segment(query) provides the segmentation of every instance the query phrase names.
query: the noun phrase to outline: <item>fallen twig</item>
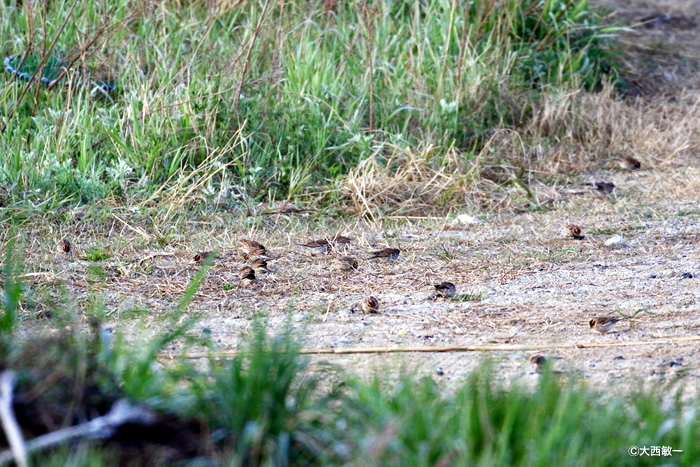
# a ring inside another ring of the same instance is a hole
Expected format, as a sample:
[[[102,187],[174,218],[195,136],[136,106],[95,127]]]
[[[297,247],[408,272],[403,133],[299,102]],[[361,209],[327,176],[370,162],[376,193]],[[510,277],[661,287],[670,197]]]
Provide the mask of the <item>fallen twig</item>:
[[[663,339],[651,341],[641,341],[602,343],[564,344],[536,345],[503,345],[481,346],[466,346],[404,347],[400,348],[382,347],[352,348],[299,349],[298,354],[343,354],[396,353],[407,353],[411,352],[426,353],[473,352],[531,350],[566,348],[624,347],[629,346],[639,346],[700,341],[700,336]],[[226,352],[198,353],[186,353],[181,356],[187,359],[212,358],[231,358],[248,353],[247,351],[228,351]],[[161,355],[171,357],[172,355]]]
[[[138,423],[146,425],[153,423],[155,416],[150,410],[139,406],[134,406],[124,398],[114,403],[109,413],[85,423],[55,431],[38,437],[26,443],[25,464],[21,463],[14,450],[0,452],[0,464],[4,464],[15,459],[18,465],[26,467],[26,452],[40,451],[49,447],[66,443],[78,438],[101,439],[110,437],[118,427],[126,423]],[[3,416],[3,425],[6,420]]]
[[[5,371],[0,376],[0,417],[6,438],[10,446],[10,451],[5,451],[7,459],[5,463],[14,460],[19,467],[27,467],[27,450],[18,424],[15,417],[12,407],[12,397],[15,381],[15,374],[11,371]]]

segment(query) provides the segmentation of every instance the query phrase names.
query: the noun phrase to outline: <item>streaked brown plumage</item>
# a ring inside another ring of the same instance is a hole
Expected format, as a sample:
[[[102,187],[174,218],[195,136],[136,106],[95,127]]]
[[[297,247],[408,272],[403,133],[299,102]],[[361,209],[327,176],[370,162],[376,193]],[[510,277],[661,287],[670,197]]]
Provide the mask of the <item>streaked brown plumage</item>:
[[[567,236],[569,236],[577,240],[581,240],[585,237],[582,235],[582,231],[581,227],[575,224],[569,224],[565,225],[564,229],[567,233]]]
[[[303,244],[299,244],[297,245],[302,246],[311,250],[312,254],[320,254],[327,253],[331,246],[330,242],[326,239],[321,239],[319,240],[313,240]]]
[[[442,283],[434,285],[435,291],[435,297],[449,298],[453,298],[456,294],[456,288],[454,284],[450,282],[442,282]]]
[[[374,251],[368,259],[387,259],[396,260],[399,256],[400,250],[396,248],[385,248],[380,250]]]
[[[249,266],[244,266],[239,270],[239,274],[240,280],[252,281],[256,279],[255,275],[255,271]]]
[[[240,249],[246,253],[249,253],[258,250],[266,251],[266,247],[256,241],[247,239],[241,239],[239,243],[240,243]]]
[[[58,248],[60,252],[67,253],[65,254],[70,253],[71,249],[71,245],[69,241],[68,240],[64,238],[58,242]]]
[[[641,162],[635,158],[630,156],[620,156],[618,159],[618,163],[621,168],[625,170],[632,171],[641,169]]]
[[[352,242],[352,238],[336,234],[332,237],[310,241],[306,243],[298,245],[311,249],[313,253],[318,254],[326,253],[332,249],[337,245],[343,245],[348,244]]]
[[[195,254],[193,260],[198,263],[208,258],[211,253],[210,251],[207,251],[203,252],[199,252]]]
[[[241,239],[239,242],[239,249],[245,261],[251,260],[258,257],[267,255],[267,251],[265,246],[261,244],[256,241],[247,239]]]
[[[589,321],[590,328],[604,334],[609,332],[614,326],[618,322],[623,318],[609,317],[602,317],[598,316],[600,317],[595,317]]]
[[[352,243],[353,239],[349,237],[337,234],[332,238],[330,239],[331,243],[336,244],[347,244]]]
[[[362,302],[361,308],[364,313],[378,313],[379,307],[378,301],[375,297],[371,296],[367,298]]]
[[[267,260],[263,258],[257,258],[253,260],[252,260],[250,264],[250,265],[254,270],[261,271],[268,271],[268,269]]]
[[[334,266],[337,270],[345,272],[353,271],[358,269],[358,262],[354,258],[347,256],[340,256],[334,259]]]

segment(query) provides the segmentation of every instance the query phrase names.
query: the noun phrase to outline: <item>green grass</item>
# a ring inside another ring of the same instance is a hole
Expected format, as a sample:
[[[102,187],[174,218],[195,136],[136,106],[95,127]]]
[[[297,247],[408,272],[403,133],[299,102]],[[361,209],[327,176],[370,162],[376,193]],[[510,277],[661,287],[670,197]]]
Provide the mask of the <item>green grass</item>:
[[[72,410],[89,412],[90,403],[101,404],[126,396],[171,417],[171,422],[186,427],[193,419],[203,429],[195,443],[203,446],[200,455],[232,465],[503,465],[561,465],[584,466],[657,465],[660,459],[628,456],[628,446],[667,446],[684,451],[673,455],[674,465],[697,465],[700,452],[698,402],[680,403],[678,385],[617,396],[596,392],[573,382],[563,383],[546,371],[535,388],[527,389],[512,381],[508,388],[496,380],[488,364],[473,373],[452,393],[447,393],[431,377],[417,378],[406,371],[395,383],[377,375],[368,382],[347,375],[345,384],[329,388],[318,383],[319,374],[309,374],[305,359],[295,354],[299,341],[289,334],[266,338],[264,328],[258,324],[243,354],[231,361],[211,361],[208,370],[197,369],[185,361],[164,366],[154,364],[155,353],[182,335],[181,329],[155,340],[152,345],[138,349],[119,338],[111,345],[80,336],[65,337],[43,347],[43,364],[35,366],[19,349],[8,366],[25,376],[17,390],[20,395],[41,383],[41,377],[62,375],[63,381],[91,385],[91,400],[73,400]],[[119,457],[120,444],[103,445],[90,443],[90,465],[113,465]],[[57,386],[35,402],[37,406],[47,405],[55,416],[66,415],[50,403],[55,398],[68,397]],[[77,462],[73,456],[83,456],[89,444],[83,443],[74,455],[61,450],[50,455],[51,462]],[[148,456],[148,451],[137,451],[139,456]]]
[[[172,190],[191,199],[227,197],[229,186],[258,198],[286,197],[317,190],[318,183],[332,186],[360,161],[372,155],[388,157],[392,147],[419,148],[431,144],[443,149],[456,148],[466,159],[474,156],[497,129],[519,127],[542,95],[563,87],[596,88],[606,72],[614,73],[603,45],[614,28],[604,28],[586,0],[517,0],[505,3],[487,0],[477,2],[408,0],[373,2],[341,1],[335,14],[329,15],[317,2],[245,1],[233,8],[206,9],[206,2],[152,3],[131,0],[78,2],[64,26],[64,17],[74,3],[61,0],[41,4],[0,3],[2,49],[7,56],[32,48],[31,62],[47,53],[45,74],[54,77],[57,55],[63,60],[79,57],[74,65],[95,80],[115,82],[119,89],[108,96],[88,86],[27,89],[22,81],[13,84],[6,72],[0,79],[0,112],[6,116],[1,124],[0,151],[7,156],[0,163],[0,184],[16,185],[13,202],[30,197],[44,211],[63,204],[110,198],[125,202],[146,200],[155,193],[166,201]]]
[[[85,252],[85,259],[88,261],[102,261],[108,259],[112,256],[110,251],[106,249],[102,248],[92,248]]]

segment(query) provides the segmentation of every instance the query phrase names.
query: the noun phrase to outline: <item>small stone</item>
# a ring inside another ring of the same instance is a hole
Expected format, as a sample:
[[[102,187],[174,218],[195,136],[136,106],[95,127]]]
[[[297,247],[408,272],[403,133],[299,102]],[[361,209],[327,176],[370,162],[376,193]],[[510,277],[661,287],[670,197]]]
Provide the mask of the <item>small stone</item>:
[[[625,360],[625,358],[624,357],[620,355],[620,356],[613,357],[615,358],[612,360]]]
[[[478,218],[475,217],[468,214],[459,214],[452,222],[453,225],[460,224],[464,225],[477,224],[481,222]]]
[[[649,277],[649,278],[654,279],[658,278],[657,277],[657,275],[655,274],[651,274]]]
[[[612,237],[605,241],[605,245],[611,248],[615,248],[624,246],[625,242],[624,238],[620,235],[616,235]]]

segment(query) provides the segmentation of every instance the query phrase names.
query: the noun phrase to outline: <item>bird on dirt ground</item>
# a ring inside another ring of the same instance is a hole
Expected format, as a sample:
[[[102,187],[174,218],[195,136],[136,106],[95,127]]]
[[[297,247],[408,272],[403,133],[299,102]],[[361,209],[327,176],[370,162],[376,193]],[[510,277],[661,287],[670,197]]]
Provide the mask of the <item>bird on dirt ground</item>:
[[[361,309],[363,313],[378,313],[379,307],[378,301],[375,297],[371,296],[363,301],[361,305]]]
[[[245,259],[250,259],[259,256],[263,256],[267,254],[266,247],[256,241],[247,239],[241,239],[239,242],[239,249],[243,255]]]
[[[313,211],[311,209],[301,208],[293,204],[289,203],[285,203],[280,206],[275,207],[262,212],[263,215],[280,214],[295,214]]]
[[[380,250],[374,251],[368,259],[388,259],[395,260],[399,257],[400,251],[398,248],[385,248]]]
[[[241,281],[246,281],[251,282],[255,280],[256,279],[255,272],[250,266],[243,266],[239,271],[239,277]]]
[[[561,360],[561,357],[546,357],[540,354],[530,357],[529,361],[535,368],[536,373],[540,374],[545,372],[545,370],[549,367],[552,375],[558,378],[564,378],[568,377],[567,372],[562,371],[553,369],[554,360]]]
[[[571,237],[577,240],[581,240],[585,238],[583,234],[582,236],[582,231],[581,227],[575,224],[568,224],[564,226],[564,230],[565,234],[567,237]]]
[[[330,238],[330,242],[334,245],[344,245],[352,243],[353,239],[349,237],[336,234],[334,237]]]
[[[207,259],[212,253],[211,251],[205,251],[203,252],[199,252],[194,255],[193,260],[197,263],[198,263]]]
[[[611,331],[615,324],[622,320],[624,318],[608,317],[595,317],[589,321],[590,328],[599,332],[605,334]]]
[[[310,241],[307,243],[301,244],[297,244],[311,250],[312,254],[322,254],[326,253],[332,249],[334,249],[336,245],[344,245],[348,244],[352,242],[352,238],[336,234],[332,237]]]
[[[358,269],[358,264],[357,260],[351,257],[347,256],[339,256],[333,260],[333,266],[335,270],[342,272],[348,272],[353,271]]]
[[[64,253],[66,254],[70,253],[71,249],[71,246],[70,241],[64,238],[58,242],[58,247],[59,251]]]
[[[533,355],[530,359],[530,363],[534,365],[537,373],[541,373],[547,361],[544,355]]]
[[[635,158],[630,156],[620,156],[616,159],[620,167],[625,170],[632,171],[639,170],[641,167],[641,162]]]
[[[309,249],[312,255],[318,255],[327,253],[331,247],[330,242],[326,239],[322,239],[318,240],[313,240],[303,244],[297,244],[308,249]]]
[[[442,283],[434,285],[435,290],[434,297],[436,298],[440,297],[445,298],[453,298],[456,293],[456,288],[454,284],[450,282],[442,282]]]
[[[605,194],[611,194],[615,188],[616,187],[614,183],[610,182],[602,181],[595,181],[594,185],[595,185],[597,190],[602,193]]]
[[[250,262],[250,266],[255,270],[263,272],[267,272],[269,271],[267,263],[267,260],[263,258],[256,258]]]

